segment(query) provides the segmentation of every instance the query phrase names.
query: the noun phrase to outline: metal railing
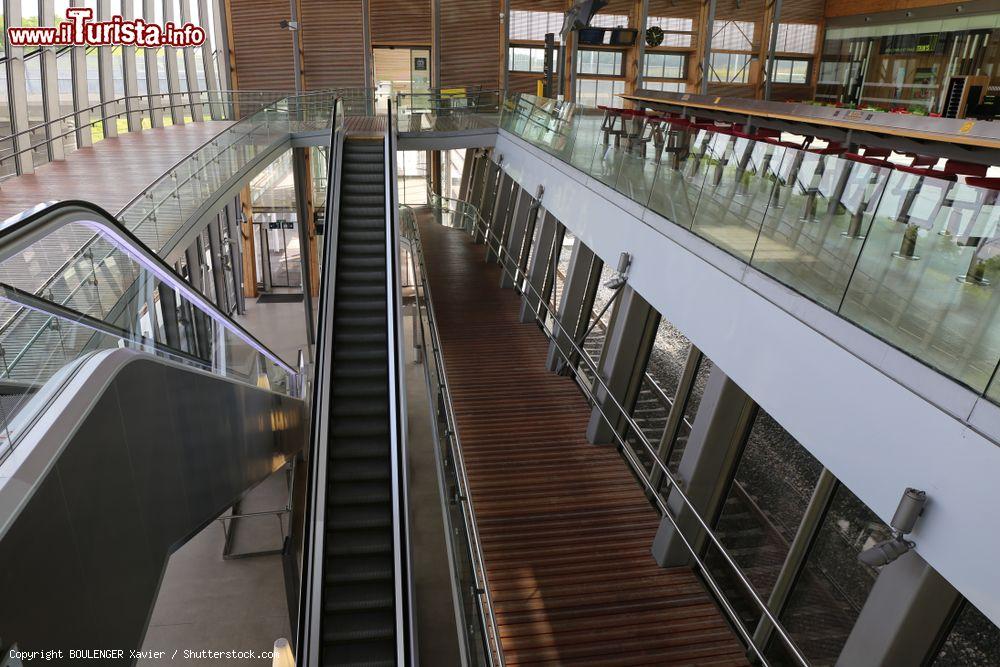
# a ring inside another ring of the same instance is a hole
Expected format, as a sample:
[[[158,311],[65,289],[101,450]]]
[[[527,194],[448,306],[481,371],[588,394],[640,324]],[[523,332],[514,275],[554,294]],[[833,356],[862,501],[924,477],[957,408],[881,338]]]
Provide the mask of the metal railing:
[[[168,114],[168,120],[178,108],[191,114],[183,118],[196,122],[207,120],[239,120],[280,99],[289,96],[289,92],[267,91],[219,91],[199,90],[180,93],[165,93],[125,96],[77,110],[0,138],[0,170],[21,155],[45,150],[47,160],[53,144],[81,132],[91,132],[92,142],[106,138],[103,124],[121,119],[138,118],[139,128],[132,128],[132,121],[124,128],[124,132],[142,131],[146,121],[152,129],[155,115],[161,115],[160,124],[164,122],[162,115]],[[63,145],[62,149],[77,149],[82,146],[75,139],[72,145]],[[28,137],[29,145],[17,147],[23,137]],[[31,143],[40,134],[41,140]],[[16,175],[8,173],[4,178]]]
[[[453,486],[454,495],[450,500],[451,505],[459,510],[459,525],[454,525],[451,517],[446,517],[455,536],[464,535],[465,554],[469,561],[455,563],[456,573],[471,572],[472,581],[464,581],[459,573],[457,584],[462,597],[465,628],[466,652],[477,652],[481,662],[492,665],[503,665],[504,661],[479,532],[463,454],[434,312],[433,300],[428,282],[421,242],[414,214],[410,207],[400,207],[400,232],[409,243],[412,271],[415,278],[416,312],[419,322],[420,348],[426,352],[424,363],[425,376],[438,421],[434,428],[438,439],[438,459],[444,474]],[[475,642],[476,620],[482,641]],[[471,611],[477,618],[467,618]],[[472,599],[465,599],[470,592]],[[453,557],[457,557],[452,548]]]
[[[715,549],[764,619],[773,625],[773,630],[785,648],[798,664],[808,666],[808,661],[777,617],[769,608],[692,501],[688,497],[675,476],[657,454],[656,448],[646,437],[641,427],[608,386],[590,356],[570,337],[557,335],[552,323],[559,321],[558,316],[503,245],[490,233],[489,224],[480,216],[477,220],[476,230],[495,253],[502,269],[514,282],[530,292],[547,316],[540,316],[538,320],[549,338],[556,343],[555,347],[591,404],[602,416],[618,444],[623,456],[656,504],[662,516],[668,520],[698,570],[749,651],[765,666],[772,664],[765,655],[765,647],[756,644],[750,631],[744,626],[734,605],[728,598],[695,543],[705,538]],[[656,485],[626,439],[630,434],[641,445],[655,466],[654,471],[663,481]],[[674,495],[697,524],[694,528],[698,535],[691,536],[667,501]],[[593,382],[580,380],[584,369],[592,374]],[[574,363],[575,358],[582,361],[582,366]]]

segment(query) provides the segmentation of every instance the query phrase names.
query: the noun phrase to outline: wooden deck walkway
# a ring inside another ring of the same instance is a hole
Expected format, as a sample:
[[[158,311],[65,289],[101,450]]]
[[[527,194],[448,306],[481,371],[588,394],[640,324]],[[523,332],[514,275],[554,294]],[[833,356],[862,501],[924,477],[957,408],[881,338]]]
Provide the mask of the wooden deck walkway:
[[[572,379],[546,371],[547,338],[536,326],[519,323],[519,295],[499,288],[500,268],[484,262],[484,245],[473,245],[468,234],[424,221],[420,227],[444,358],[484,550],[484,556],[506,661],[511,665],[746,665],[744,648],[699,579],[690,568],[661,569],[649,553],[659,519],[614,448],[588,444],[584,434],[591,409]]]
[[[92,202],[115,214],[137,194],[144,190],[171,166],[230,125],[231,121],[208,121],[142,130],[102,140],[91,147],[70,152],[64,160],[47,163],[37,167],[34,174],[12,177],[0,182],[0,221],[43,202],[73,199],[80,199]]]

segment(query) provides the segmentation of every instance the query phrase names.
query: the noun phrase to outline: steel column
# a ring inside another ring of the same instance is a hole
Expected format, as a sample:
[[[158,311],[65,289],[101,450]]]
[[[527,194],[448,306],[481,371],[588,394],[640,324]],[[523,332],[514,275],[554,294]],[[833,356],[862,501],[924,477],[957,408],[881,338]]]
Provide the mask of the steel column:
[[[170,112],[172,123],[176,125],[184,123],[184,111],[181,105],[181,92],[178,66],[176,58],[176,49],[171,47],[164,47],[166,70],[170,104]],[[176,22],[178,17],[174,16],[174,6],[172,1],[168,0],[163,4],[163,14],[165,22],[171,21]]]
[[[553,371],[559,370],[567,357],[571,365],[577,363],[578,355],[567,339],[579,340],[589,325],[603,262],[578,238],[573,247],[557,310],[557,319],[553,324],[553,338],[550,343],[547,360],[547,367]],[[550,266],[550,272],[554,272],[558,266]]]
[[[60,106],[56,57],[56,46],[47,46],[40,49],[40,65],[43,97],[44,115],[47,122],[62,116]],[[61,160],[65,158],[64,140],[61,136],[63,128],[63,122],[47,123],[45,129],[47,145],[48,160]],[[54,10],[54,0],[40,0],[39,5],[39,26],[55,26]]]
[[[97,56],[99,76],[99,89],[102,108],[102,121],[104,136],[106,138],[118,136],[116,110],[112,102],[116,99],[114,84],[113,54],[111,48],[97,48]],[[99,21],[110,21],[111,13],[110,0],[97,0],[97,17]]]
[[[715,517],[724,501],[739,460],[740,454],[756,414],[756,404],[718,366],[713,366],[703,394],[690,436],[679,464],[677,476],[694,508],[703,517]],[[690,555],[669,519],[663,518],[653,542],[652,553],[662,567],[686,565],[690,563]],[[700,552],[706,541],[705,533],[694,517],[693,510],[681,501],[676,494],[671,493],[667,500],[670,510],[688,541]]]
[[[145,71],[150,121],[152,127],[159,128],[164,126],[163,107],[159,82],[159,66],[156,54],[157,49],[147,48],[142,52],[145,60]],[[143,15],[150,21],[155,15],[156,0],[143,0]]]
[[[142,131],[142,113],[136,109],[137,101],[136,97],[139,93],[136,54],[136,48],[132,46],[121,46],[123,69],[123,86],[126,97],[127,120],[128,132]],[[134,20],[135,15],[133,2],[125,1],[122,5],[122,15],[125,20]]]
[[[485,259],[489,262],[498,261],[499,257],[497,248],[502,245],[509,211],[513,198],[513,192],[518,186],[508,174],[501,173],[488,228],[486,232],[488,236],[486,247]]]
[[[307,343],[310,351],[309,358],[312,359],[312,347],[315,343],[315,328],[313,296],[311,287],[313,283],[312,266],[314,252],[308,228],[312,225],[310,213],[311,190],[312,186],[308,162],[309,158],[309,148],[293,148],[293,173],[296,201],[296,213],[298,224],[304,307],[306,320]]]
[[[540,223],[536,225],[536,230],[533,243],[534,251],[528,264],[526,280],[534,289],[525,289],[520,314],[520,321],[525,323],[533,322],[537,319],[541,305],[535,293],[542,294],[546,280],[546,274],[549,270],[549,262],[553,252],[553,247],[556,242],[562,243],[561,225],[551,214],[545,212]]]
[[[537,214],[538,204],[527,190],[520,189],[516,202],[513,206],[512,221],[505,245],[506,252],[501,260],[508,270],[501,273],[500,288],[512,288],[515,284],[515,278],[510,274],[517,274],[525,269],[526,249],[530,247],[530,241],[534,225],[534,219]]]
[[[92,146],[91,119],[90,111],[84,111],[89,108],[89,96],[86,57],[86,46],[72,46],[70,55],[71,63],[71,72],[75,133],[76,144],[77,148]],[[84,0],[72,0],[71,7],[84,7]]]
[[[30,134],[25,132],[29,126],[29,118],[27,104],[27,91],[24,55],[24,48],[11,45],[4,34],[3,38],[7,43],[6,48],[7,64],[7,91],[11,115],[10,119],[12,132],[17,134],[13,141],[13,148],[17,153],[14,158],[16,174],[33,174],[33,154]],[[21,0],[4,0],[4,13],[6,24],[10,26],[20,26],[22,22]]]
[[[686,409],[703,355],[695,345],[690,344],[684,368],[675,393],[665,428],[657,449],[657,459],[667,465],[677,440],[685,415]],[[654,466],[651,475],[651,484],[658,489],[664,478],[662,471],[658,466]]]

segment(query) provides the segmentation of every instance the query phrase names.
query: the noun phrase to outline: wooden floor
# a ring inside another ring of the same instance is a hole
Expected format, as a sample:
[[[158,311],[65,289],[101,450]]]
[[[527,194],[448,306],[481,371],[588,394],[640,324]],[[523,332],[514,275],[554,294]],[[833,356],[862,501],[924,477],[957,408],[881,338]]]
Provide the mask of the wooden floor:
[[[424,221],[420,228],[444,357],[484,549],[487,573],[500,627],[503,650],[508,664],[641,665],[747,665],[742,645],[699,579],[689,568],[661,569],[653,561],[649,551],[659,520],[614,447],[589,445],[584,434],[591,410],[573,380],[545,370],[547,339],[536,325],[519,323],[519,298],[513,290],[500,290],[500,268],[483,260],[485,246],[472,244],[467,234]]]
[[[43,202],[74,199],[90,201],[115,214],[137,194],[143,191],[171,166],[230,125],[230,121],[210,121],[143,130],[100,141],[92,147],[69,152],[65,160],[51,162],[37,167],[34,174],[12,177],[0,182],[0,221]]]

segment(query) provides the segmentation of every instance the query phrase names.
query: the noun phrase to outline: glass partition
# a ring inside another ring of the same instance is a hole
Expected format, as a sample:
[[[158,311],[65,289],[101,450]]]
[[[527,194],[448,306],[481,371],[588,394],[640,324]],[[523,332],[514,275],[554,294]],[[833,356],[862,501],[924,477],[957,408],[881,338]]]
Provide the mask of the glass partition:
[[[997,179],[960,180],[935,167],[921,170],[848,154],[838,147],[815,142],[801,145],[737,126],[701,123],[670,115],[609,108],[596,109],[520,93],[507,99],[502,106],[501,127],[553,155],[816,302],[836,312],[927,365],[1000,403],[1000,386],[994,378],[1000,357],[1000,334],[993,324],[1000,297],[995,297],[1000,268],[996,227],[1000,219]]]

